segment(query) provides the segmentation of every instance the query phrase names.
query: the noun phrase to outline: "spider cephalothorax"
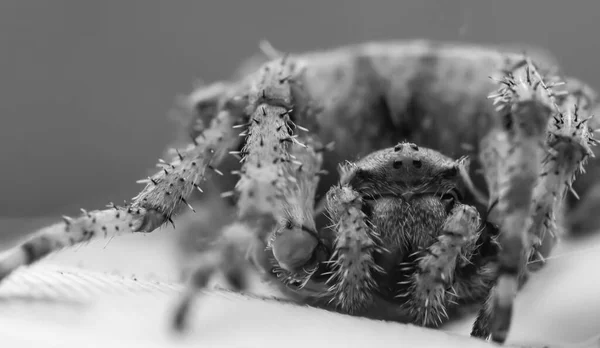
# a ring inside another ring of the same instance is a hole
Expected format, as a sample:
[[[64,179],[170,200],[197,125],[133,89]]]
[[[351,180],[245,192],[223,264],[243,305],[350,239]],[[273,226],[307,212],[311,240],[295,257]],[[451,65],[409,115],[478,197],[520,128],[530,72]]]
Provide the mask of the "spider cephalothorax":
[[[412,143],[399,143],[395,147],[373,152],[357,163],[349,163],[341,168],[341,184],[350,186],[361,193],[361,195],[376,198],[380,196],[402,196],[409,199],[410,196],[436,193],[441,194],[452,193],[456,194],[460,184],[458,180],[461,168],[467,164],[465,160],[461,159],[457,162],[453,161],[439,152],[428,148],[421,148],[417,145]]]
[[[465,165],[465,160],[454,161],[438,152],[409,143],[400,143],[394,147],[378,151],[353,164],[345,165],[341,183],[327,192],[328,210],[335,234],[332,257],[329,261],[332,274],[327,280],[331,287],[331,304],[345,312],[397,320],[405,320],[431,326],[441,323],[450,303],[463,300],[464,295],[451,290],[453,283],[462,281],[454,276],[457,263],[468,260],[474,252],[480,231],[481,223],[477,209],[460,203],[460,166]]]

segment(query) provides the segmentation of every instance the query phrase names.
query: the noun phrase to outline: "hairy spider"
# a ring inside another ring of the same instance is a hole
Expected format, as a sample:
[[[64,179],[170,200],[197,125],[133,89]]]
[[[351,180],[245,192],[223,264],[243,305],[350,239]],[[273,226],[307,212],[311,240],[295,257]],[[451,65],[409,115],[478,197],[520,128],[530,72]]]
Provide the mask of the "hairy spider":
[[[489,232],[482,236],[481,221],[477,208],[461,204],[460,171],[466,164],[465,158],[454,161],[435,151],[409,143],[400,143],[394,147],[375,152],[354,163],[349,163],[342,167],[342,180],[327,192],[327,211],[333,223],[334,239],[328,244],[333,252],[324,268],[325,282],[331,286],[320,294],[326,301],[320,299],[317,305],[333,308],[346,313],[396,321],[411,322],[426,326],[437,326],[448,318],[447,311],[456,305],[480,300],[487,292],[491,275],[486,263],[481,263],[481,252],[494,247]]]
[[[372,43],[313,53],[282,56],[271,50],[272,59],[242,78],[198,89],[185,100],[192,113],[185,128],[191,133],[192,143],[169,153],[173,160],[160,162],[161,171],[141,182],[147,186],[128,204],[71,218],[42,230],[0,258],[0,280],[19,266],[31,264],[53,251],[111,232],[151,232],[172,219],[200,187],[210,171],[222,176],[225,170],[235,169],[235,180],[225,176],[218,184],[233,188],[234,211],[218,197],[219,191],[209,184],[200,208],[223,227],[216,231],[197,231],[214,237],[202,247],[203,251],[189,277],[190,284],[176,311],[175,326],[183,329],[190,302],[215,272],[222,272],[235,288],[244,290],[247,259],[270,279],[275,279],[296,301],[346,313],[436,327],[448,317],[448,310],[474,301],[483,305],[471,335],[504,342],[510,323],[513,298],[526,273],[528,260],[542,261],[555,244],[565,196],[571,190],[576,171],[594,154],[592,132],[597,123],[590,115],[596,97],[587,87],[570,78],[564,90],[555,72],[543,71],[543,59],[536,60],[490,48],[416,41],[403,43]],[[579,181],[584,189],[597,185],[598,161],[592,162],[590,175]],[[363,159],[342,166],[339,180],[330,174],[341,162],[359,157]],[[479,159],[468,166],[464,155],[474,155]],[[229,151],[243,164],[225,160]],[[325,227],[321,217],[328,216],[334,224]],[[582,225],[566,217],[569,227]],[[402,137],[411,142],[393,146]],[[324,201],[316,199],[327,190]]]

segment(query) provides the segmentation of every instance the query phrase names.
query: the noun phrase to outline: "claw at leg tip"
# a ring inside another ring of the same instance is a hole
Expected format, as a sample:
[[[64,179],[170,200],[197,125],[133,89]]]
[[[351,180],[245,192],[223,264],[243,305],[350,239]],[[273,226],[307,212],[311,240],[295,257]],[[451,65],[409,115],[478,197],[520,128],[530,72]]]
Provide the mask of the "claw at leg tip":
[[[190,309],[191,303],[189,298],[184,298],[181,302],[176,308],[174,315],[171,322],[171,330],[174,334],[179,335],[184,334],[188,327],[188,320]]]
[[[183,334],[186,330],[187,326],[186,323],[187,311],[183,310],[179,309],[181,310],[178,310],[173,320],[172,325],[172,331],[176,334]]]

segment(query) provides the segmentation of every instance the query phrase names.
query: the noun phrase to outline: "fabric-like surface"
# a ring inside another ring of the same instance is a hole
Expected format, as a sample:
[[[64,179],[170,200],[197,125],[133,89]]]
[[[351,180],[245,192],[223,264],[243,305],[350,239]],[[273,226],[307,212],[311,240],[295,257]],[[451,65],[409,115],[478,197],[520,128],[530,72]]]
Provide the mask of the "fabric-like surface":
[[[133,235],[116,238],[107,246],[104,239],[78,249],[64,250],[31,267],[20,269],[0,285],[0,347],[7,347],[135,347],[293,347],[297,346],[360,347],[375,345],[380,347],[485,347],[490,345],[467,337],[473,317],[454,323],[444,328],[453,334],[404,325],[344,316],[316,309],[222,291],[205,291],[193,309],[189,334],[179,338],[168,331],[174,303],[182,286],[175,283],[173,256],[169,244],[172,231],[165,229],[150,235]],[[517,298],[513,324],[509,338],[510,342],[570,343],[569,347],[586,347],[599,346],[593,337],[600,333],[600,321],[597,314],[600,310],[600,274],[595,270],[600,261],[600,238],[587,242],[566,244],[556,251],[557,258],[550,260],[545,268],[534,276]]]
[[[3,283],[0,292],[5,304],[11,302],[8,300],[19,300],[27,302],[51,302],[77,305],[93,303],[96,299],[111,296],[122,297],[144,295],[151,295],[165,297],[164,295],[173,296],[182,289],[182,285],[147,280],[108,274],[56,265],[41,264],[28,268],[20,269]]]

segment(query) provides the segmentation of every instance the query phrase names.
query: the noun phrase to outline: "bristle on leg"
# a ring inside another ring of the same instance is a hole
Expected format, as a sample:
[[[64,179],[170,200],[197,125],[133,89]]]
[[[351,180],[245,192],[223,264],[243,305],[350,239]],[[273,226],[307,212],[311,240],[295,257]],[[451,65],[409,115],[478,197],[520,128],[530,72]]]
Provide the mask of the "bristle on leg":
[[[492,340],[501,343],[505,341],[511,322],[513,299],[516,295],[518,280],[523,271],[524,254],[529,248],[529,240],[527,232],[530,225],[533,209],[532,200],[542,164],[542,145],[546,139],[548,121],[556,109],[552,92],[546,84],[546,78],[542,77],[530,60],[526,59],[504,70],[503,75],[497,80],[501,86],[498,93],[494,95],[494,103],[498,105],[497,109],[502,118],[499,123],[501,131],[505,134],[504,140],[508,143],[508,150],[499,157],[501,163],[496,166],[498,202],[495,208],[500,228],[499,242],[502,248],[498,256],[499,268],[495,291],[493,291],[491,323],[490,324]]]
[[[425,250],[417,261],[417,271],[412,274],[408,291],[410,296],[404,306],[414,322],[427,327],[437,327],[448,319],[448,314],[446,308],[454,295],[446,290],[454,283],[454,273],[460,261],[470,258],[478,237],[481,220],[476,209],[472,207],[459,204],[453,209],[442,227],[442,231],[438,237],[436,242]]]
[[[539,180],[535,188],[533,197],[534,205],[533,220],[528,233],[533,238],[531,242],[533,247],[529,256],[530,263],[529,269],[537,269],[543,262],[543,258],[548,256],[552,248],[556,243],[559,231],[555,215],[562,213],[566,196],[570,192],[578,197],[573,188],[573,183],[578,173],[583,173],[585,164],[589,158],[594,156],[591,146],[597,144],[589,129],[587,123],[591,116],[577,105],[574,95],[561,99],[561,105],[557,105],[558,109],[549,125],[546,143],[547,151],[543,159]]]
[[[384,272],[375,262],[372,254],[380,248],[376,242],[377,236],[373,226],[367,219],[361,208],[362,200],[358,193],[348,186],[334,186],[327,194],[328,212],[331,219],[334,224],[333,228],[336,233],[334,248],[335,252],[331,256],[331,261],[333,272],[327,283],[331,285],[331,303],[347,313],[355,313],[367,308],[373,300],[372,295],[376,284],[374,278],[375,272]]]
[[[240,110],[232,110],[224,109],[212,121],[210,127],[194,140],[194,144],[184,149],[169,163],[161,163],[163,169],[158,172],[147,180],[145,188],[125,206],[118,206],[111,204],[109,209],[89,212],[84,211],[80,217],[71,219],[62,219],[65,221],[44,228],[33,234],[29,239],[0,256],[0,281],[18,267],[36,262],[55,250],[88,241],[94,237],[136,232],[151,232],[168,222],[173,223],[172,217],[177,213],[181,206],[187,206],[187,199],[208,174],[207,169],[219,164],[230,149],[235,147],[239,141],[232,127],[241,116]]]

